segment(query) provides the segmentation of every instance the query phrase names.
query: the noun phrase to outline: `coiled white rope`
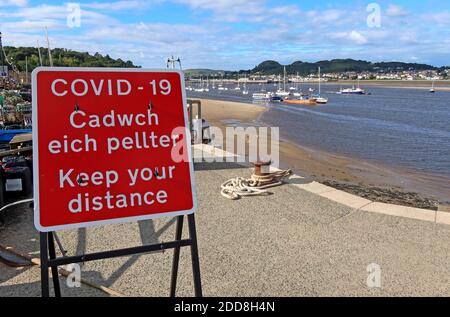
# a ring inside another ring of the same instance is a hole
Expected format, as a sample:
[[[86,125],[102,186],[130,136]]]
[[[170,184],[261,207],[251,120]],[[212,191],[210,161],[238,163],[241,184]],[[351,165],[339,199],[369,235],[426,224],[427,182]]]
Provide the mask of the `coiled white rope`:
[[[221,185],[221,195],[226,198],[233,200],[237,200],[242,197],[251,196],[259,196],[271,194],[266,189],[282,185],[283,183],[280,179],[288,177],[293,174],[291,170],[284,170],[260,176],[253,174],[250,179],[239,177],[229,180],[225,182]]]

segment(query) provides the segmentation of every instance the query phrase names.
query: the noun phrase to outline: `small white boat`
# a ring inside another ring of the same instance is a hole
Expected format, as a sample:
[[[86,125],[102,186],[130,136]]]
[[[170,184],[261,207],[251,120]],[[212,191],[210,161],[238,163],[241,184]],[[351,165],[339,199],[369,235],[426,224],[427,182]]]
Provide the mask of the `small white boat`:
[[[340,91],[336,94],[347,95],[365,95],[366,93],[366,91],[364,89],[360,88],[360,82],[358,78],[358,80],[357,87],[354,86],[351,88],[342,89],[341,87]]]
[[[247,79],[245,76],[245,81],[243,85],[243,89],[242,94],[244,95],[248,95],[249,93],[248,89],[247,91],[247,87],[246,83]]]
[[[345,95],[355,95],[353,94],[359,95],[363,95],[365,94],[365,90],[358,87],[359,88],[355,88],[354,85],[352,88],[340,89],[340,91],[336,93],[338,94]]]
[[[435,93],[436,92],[434,86],[434,80],[433,80],[432,84],[432,88],[428,91],[431,93]]]
[[[240,85],[239,79],[240,79],[238,76],[237,86],[233,89],[236,91],[240,91],[241,90]]]
[[[321,96],[321,69],[319,66],[318,71],[318,94],[319,95],[315,96],[316,102],[318,104],[326,104],[328,103],[328,99]]]
[[[319,104],[326,104],[328,103],[328,99],[323,97],[317,97],[316,99],[316,103]]]
[[[272,97],[273,96],[269,93],[266,93],[263,92],[259,93],[255,93],[252,95],[252,99],[258,101],[270,101]]]
[[[275,93],[276,96],[282,97],[286,97],[290,95],[290,92],[289,92],[282,90],[277,90]]]

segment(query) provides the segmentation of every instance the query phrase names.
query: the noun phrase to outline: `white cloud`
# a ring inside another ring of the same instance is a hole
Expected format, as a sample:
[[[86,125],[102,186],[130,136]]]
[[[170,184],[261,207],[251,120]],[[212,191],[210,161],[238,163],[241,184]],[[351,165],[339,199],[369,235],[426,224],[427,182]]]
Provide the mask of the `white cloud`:
[[[114,11],[132,10],[139,9],[143,9],[149,7],[149,6],[152,1],[144,0],[128,0],[126,1],[103,2],[95,2],[91,3],[81,4],[81,6],[85,8]]]
[[[347,14],[342,10],[332,9],[328,9],[330,10],[316,11],[309,11],[307,14],[308,18],[312,18],[316,21],[322,21],[323,23],[330,22],[334,22],[339,20]]]
[[[27,5],[28,4],[28,0],[1,0],[0,2],[0,6],[16,6],[23,7]]]
[[[443,26],[450,25],[450,13],[449,11],[445,11],[443,12],[431,14],[427,14],[425,15],[425,19],[429,22],[437,24]]]
[[[338,40],[346,42],[352,42],[359,45],[367,44],[368,43],[368,39],[361,33],[357,31],[353,30],[349,32],[337,32],[329,34],[330,39]]]
[[[14,18],[18,18],[22,21],[35,21],[58,20],[61,24],[65,24],[69,13],[67,5],[47,5],[45,4],[32,7],[26,7],[20,8],[13,12],[7,13],[2,16],[10,19]],[[85,24],[92,25],[116,23],[116,20],[105,15],[101,13],[96,12],[92,10],[86,10],[82,9],[81,14],[82,23]],[[49,28],[51,27],[49,24]]]
[[[214,19],[218,21],[235,22],[249,19],[253,19],[254,22],[260,22],[260,17],[271,13],[266,6],[266,0],[193,0],[170,0],[176,3],[187,5],[195,10],[211,11],[214,15]]]
[[[409,13],[406,9],[401,6],[392,4],[390,4],[387,9],[386,11],[386,15],[392,17],[401,17],[409,15]]]
[[[26,20],[9,22],[5,22],[1,24],[1,25],[4,30],[28,32],[36,32],[36,30],[44,30],[45,26],[51,29],[62,29],[66,27],[65,23],[58,22],[57,20],[49,19],[43,19],[45,20],[34,21]]]
[[[276,7],[270,10],[270,13],[274,15],[292,16],[299,15],[301,12],[298,6],[294,5],[285,5],[287,6],[282,6]]]

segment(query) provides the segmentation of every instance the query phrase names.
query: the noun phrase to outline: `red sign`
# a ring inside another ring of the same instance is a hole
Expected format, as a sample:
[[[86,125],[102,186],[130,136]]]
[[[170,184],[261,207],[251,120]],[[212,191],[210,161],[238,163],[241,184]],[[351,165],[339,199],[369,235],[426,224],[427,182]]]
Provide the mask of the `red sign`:
[[[162,216],[175,216],[193,213],[196,205],[190,144],[190,135],[187,129],[187,112],[183,73],[173,70],[165,70],[78,68],[38,68],[33,73],[33,118],[35,227],[43,232],[96,225],[151,219]]]

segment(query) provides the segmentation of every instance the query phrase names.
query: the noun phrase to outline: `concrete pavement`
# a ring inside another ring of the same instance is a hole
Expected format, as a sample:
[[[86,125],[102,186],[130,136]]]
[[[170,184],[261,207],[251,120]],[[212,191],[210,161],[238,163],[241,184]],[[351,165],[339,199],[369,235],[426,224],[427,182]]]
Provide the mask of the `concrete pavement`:
[[[250,169],[234,164],[198,164],[196,174],[199,210],[196,216],[204,296],[450,296],[450,226],[443,224],[361,210],[358,203],[352,208],[301,188],[305,186],[322,191],[306,179],[296,178],[288,184],[270,190],[272,195],[230,201],[219,195],[220,184],[230,178],[251,175]],[[82,277],[97,284],[106,286],[128,296],[167,296],[169,291],[172,251],[85,263]],[[175,227],[173,218],[60,232],[60,239],[70,255],[173,240]],[[38,256],[39,245],[37,232],[33,229],[31,209],[16,209],[7,214],[7,227],[0,229],[0,245],[14,246],[16,250]],[[39,296],[39,269],[35,267],[22,270],[10,269],[0,263],[0,296]],[[178,296],[193,296],[193,288],[189,248],[181,251]],[[100,292],[84,285],[79,289],[63,288],[63,296],[105,296]],[[367,266],[377,264],[381,269],[381,288],[369,288]],[[185,224],[184,232],[186,237],[187,228]]]

